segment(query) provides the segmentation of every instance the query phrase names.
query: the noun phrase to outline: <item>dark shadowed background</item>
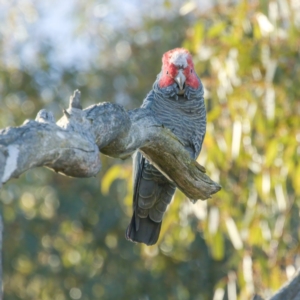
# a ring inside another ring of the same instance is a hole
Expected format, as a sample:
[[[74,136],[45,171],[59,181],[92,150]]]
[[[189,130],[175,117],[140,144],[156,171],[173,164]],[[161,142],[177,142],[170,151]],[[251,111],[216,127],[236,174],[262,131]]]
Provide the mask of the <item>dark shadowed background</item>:
[[[103,169],[95,179],[76,179],[65,177],[45,169],[34,169],[5,185],[0,192],[1,205],[4,221],[4,278],[5,300],[125,299],[148,300],[194,300],[250,299],[255,292],[268,296],[280,287],[300,265],[299,239],[300,171],[300,2],[296,0],[252,1],[202,1],[173,1],[161,0],[141,1],[91,0],[41,1],[27,0],[11,1],[0,1],[0,128],[20,125],[26,118],[33,118],[42,107],[51,110],[58,119],[68,104],[68,98],[77,87],[81,90],[83,107],[102,101],[118,103],[130,109],[140,106],[160,70],[162,54],[173,47],[183,46],[191,51],[199,74],[205,87],[205,98],[208,114],[207,134],[198,161],[206,167],[209,175],[223,186],[223,190],[211,199],[193,205],[178,191],[163,221],[161,236],[157,245],[150,247],[131,243],[125,240],[124,233],[131,216],[132,182],[131,160],[121,161],[102,156]]]

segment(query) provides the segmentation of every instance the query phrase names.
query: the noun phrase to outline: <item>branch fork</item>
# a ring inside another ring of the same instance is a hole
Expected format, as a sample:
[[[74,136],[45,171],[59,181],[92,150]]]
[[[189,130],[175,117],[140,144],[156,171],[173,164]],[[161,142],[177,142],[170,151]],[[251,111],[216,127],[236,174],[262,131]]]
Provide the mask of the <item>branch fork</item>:
[[[38,113],[36,119],[27,121],[20,127],[7,128],[0,131],[0,185],[32,168],[44,166],[65,175],[75,177],[89,177],[94,176],[101,170],[101,162],[99,158],[99,151],[109,156],[123,159],[129,157],[138,149],[144,154],[146,158],[169,178],[176,183],[177,187],[188,197],[192,200],[205,199],[209,198],[221,188],[218,184],[211,180],[205,173],[205,169],[192,159],[174,134],[168,129],[163,127],[150,110],[142,108],[127,111],[119,105],[110,103],[100,103],[89,107],[83,110],[80,101],[80,93],[77,89],[70,98],[68,109],[63,110],[63,116],[56,123],[53,114],[43,109]]]

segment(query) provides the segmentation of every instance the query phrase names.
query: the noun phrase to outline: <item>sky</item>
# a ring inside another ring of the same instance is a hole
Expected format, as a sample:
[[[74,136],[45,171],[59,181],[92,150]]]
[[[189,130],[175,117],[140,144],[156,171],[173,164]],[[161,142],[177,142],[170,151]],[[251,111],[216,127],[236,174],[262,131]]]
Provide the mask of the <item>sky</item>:
[[[153,19],[170,18],[179,14],[186,15],[196,9],[202,11],[208,9],[215,2],[202,0],[185,2],[178,0],[173,1],[157,0],[146,1],[132,0],[127,1],[111,0],[104,1],[60,0],[20,0],[14,1],[0,0],[1,9],[0,14],[0,36],[3,41],[3,48],[0,54],[5,64],[14,68],[27,67],[31,69],[38,64],[38,54],[41,47],[51,46],[51,58],[58,66],[70,66],[74,64],[83,68],[88,68],[94,53],[99,53],[99,48],[104,47],[105,39],[95,36],[96,28],[101,28],[104,37],[112,37],[114,32],[125,30],[129,27],[138,27],[145,16],[149,16]],[[95,38],[100,40],[95,42]]]

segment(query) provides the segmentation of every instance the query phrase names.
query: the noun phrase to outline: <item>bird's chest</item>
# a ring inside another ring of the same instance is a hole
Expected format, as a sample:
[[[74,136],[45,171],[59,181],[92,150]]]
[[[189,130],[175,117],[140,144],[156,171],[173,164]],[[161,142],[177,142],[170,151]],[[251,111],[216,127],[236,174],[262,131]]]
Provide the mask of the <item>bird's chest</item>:
[[[190,142],[193,134],[193,129],[195,125],[195,120],[197,123],[197,111],[193,105],[186,100],[181,101],[163,101],[160,103],[156,102],[152,109],[154,110],[157,119],[162,122],[163,125],[168,128],[178,137],[186,144]]]

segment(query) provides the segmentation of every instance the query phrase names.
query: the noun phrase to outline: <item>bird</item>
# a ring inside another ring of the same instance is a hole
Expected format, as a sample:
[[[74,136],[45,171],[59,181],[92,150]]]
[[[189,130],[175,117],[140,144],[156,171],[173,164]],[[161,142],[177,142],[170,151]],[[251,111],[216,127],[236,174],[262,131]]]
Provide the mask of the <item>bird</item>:
[[[163,54],[161,72],[158,74],[151,91],[147,95],[143,102],[141,108],[148,109],[162,125],[172,131],[183,145],[193,159],[197,158],[201,150],[206,131],[206,110],[204,100],[204,89],[202,83],[195,70],[192,56],[188,50],[183,48],[175,48]],[[153,245],[158,241],[163,217],[174,195],[176,188],[176,184],[162,174],[155,166],[143,156],[141,152],[137,151],[133,156],[133,216],[125,234],[126,239],[134,242],[143,243],[147,245]]]

